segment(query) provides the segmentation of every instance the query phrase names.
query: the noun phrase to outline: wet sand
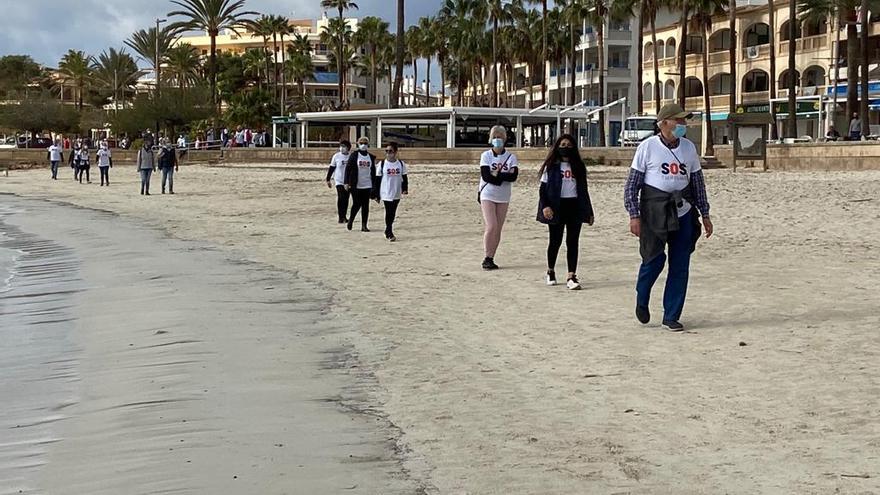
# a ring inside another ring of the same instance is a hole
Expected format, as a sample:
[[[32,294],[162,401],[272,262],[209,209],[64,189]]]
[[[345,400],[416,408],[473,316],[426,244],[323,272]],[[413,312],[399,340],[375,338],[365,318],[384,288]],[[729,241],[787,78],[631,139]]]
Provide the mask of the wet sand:
[[[204,245],[170,239],[110,213],[0,196],[2,245],[20,254],[12,265],[15,277],[0,298],[0,370],[4,400],[0,413],[0,493],[55,494],[187,493],[206,494],[416,493],[418,487],[402,469],[397,452],[397,430],[380,414],[370,412],[368,398],[376,381],[361,372],[349,338],[355,327],[325,317],[333,294],[286,273]]]
[[[324,166],[292,169],[184,167],[175,177],[177,196],[139,197],[134,170],[114,168],[112,188],[46,181],[44,171],[16,172],[0,181],[0,192],[59,200],[118,213],[122,224],[149,225],[182,239],[194,239],[293,274],[332,293],[333,303],[325,308],[330,324],[348,324],[352,356],[357,356],[357,373],[376,378],[378,386],[360,395],[368,411],[397,425],[404,471],[429,493],[473,494],[672,493],[880,493],[880,392],[876,282],[880,276],[880,243],[873,232],[880,223],[880,173],[736,173],[719,169],[706,173],[717,236],[701,242],[693,260],[684,334],[662,332],[657,322],[641,327],[632,316],[634,279],[639,260],[636,240],[629,236],[621,198],[625,169],[592,168],[591,191],[597,214],[596,226],[584,229],[579,274],[585,289],[577,293],[542,285],[547,231],[535,222],[537,164],[524,164],[497,259],[500,272],[481,272],[481,219],[475,200],[476,166],[424,166],[409,164],[411,195],[401,203],[396,244],[382,239],[382,209],[373,205],[372,233],[349,232],[335,223],[335,192],[323,185]],[[662,277],[651,301],[655,318],[660,312]]]

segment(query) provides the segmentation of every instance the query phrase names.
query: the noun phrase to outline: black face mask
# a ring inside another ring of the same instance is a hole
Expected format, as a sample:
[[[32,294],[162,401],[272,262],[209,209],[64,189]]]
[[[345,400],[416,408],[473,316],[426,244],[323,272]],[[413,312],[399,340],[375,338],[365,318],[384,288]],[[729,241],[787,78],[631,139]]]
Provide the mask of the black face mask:
[[[576,152],[574,148],[559,148],[558,153],[561,158],[572,159],[575,155],[576,157]]]

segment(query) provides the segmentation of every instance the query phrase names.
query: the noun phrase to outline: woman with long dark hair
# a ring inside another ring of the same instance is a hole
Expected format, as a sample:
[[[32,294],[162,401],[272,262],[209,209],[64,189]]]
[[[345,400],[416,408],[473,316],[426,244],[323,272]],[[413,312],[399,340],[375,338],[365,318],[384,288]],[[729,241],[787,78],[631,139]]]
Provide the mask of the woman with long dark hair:
[[[588,190],[586,167],[581,157],[574,137],[566,134],[558,138],[538,172],[541,177],[537,221],[549,225],[549,242],[547,250],[548,270],[545,279],[547,286],[556,285],[555,264],[565,234],[567,254],[567,269],[566,286],[572,290],[582,289],[576,274],[579,251],[579,240],[582,224],[592,225],[594,221],[594,214]]]

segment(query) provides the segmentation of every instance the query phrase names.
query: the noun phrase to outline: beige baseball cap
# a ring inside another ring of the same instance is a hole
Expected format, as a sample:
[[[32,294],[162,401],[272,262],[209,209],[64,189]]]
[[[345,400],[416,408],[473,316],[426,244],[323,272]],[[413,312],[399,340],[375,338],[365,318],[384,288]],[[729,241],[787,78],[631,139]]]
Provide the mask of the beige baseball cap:
[[[670,119],[689,119],[693,117],[693,113],[684,111],[679,105],[672,103],[662,106],[657,116],[658,121]]]

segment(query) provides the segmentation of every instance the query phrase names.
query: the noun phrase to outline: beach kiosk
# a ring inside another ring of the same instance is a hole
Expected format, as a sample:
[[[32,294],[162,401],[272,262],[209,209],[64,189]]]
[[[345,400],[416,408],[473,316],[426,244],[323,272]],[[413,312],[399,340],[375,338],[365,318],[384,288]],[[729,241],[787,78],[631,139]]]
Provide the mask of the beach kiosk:
[[[737,112],[729,115],[727,121],[731,128],[733,151],[733,169],[736,170],[738,160],[748,161],[752,167],[755,161],[761,161],[763,165],[763,170],[767,171],[767,150],[768,126],[774,121],[770,113],[748,113],[741,111],[741,106]]]

